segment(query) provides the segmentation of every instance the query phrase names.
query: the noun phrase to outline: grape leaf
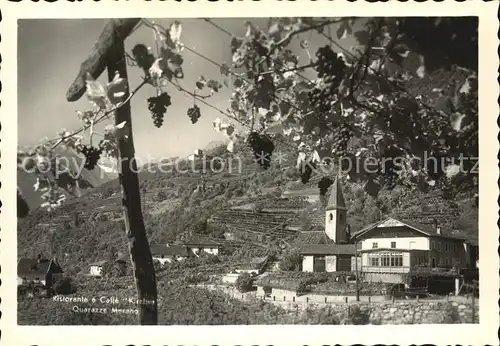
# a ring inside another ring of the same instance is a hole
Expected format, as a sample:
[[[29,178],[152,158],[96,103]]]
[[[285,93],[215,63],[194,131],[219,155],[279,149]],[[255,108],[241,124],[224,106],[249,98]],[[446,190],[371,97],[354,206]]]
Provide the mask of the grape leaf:
[[[226,63],[222,63],[220,69],[220,73],[225,76],[229,76],[230,72],[230,68]]]
[[[354,35],[360,45],[367,45],[369,41],[370,35],[367,31],[362,30],[354,33]]]

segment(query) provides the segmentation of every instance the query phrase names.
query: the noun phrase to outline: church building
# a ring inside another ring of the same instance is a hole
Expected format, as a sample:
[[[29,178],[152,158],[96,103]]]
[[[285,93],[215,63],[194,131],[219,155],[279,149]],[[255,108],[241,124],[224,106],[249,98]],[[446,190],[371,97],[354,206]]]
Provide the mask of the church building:
[[[328,272],[353,271],[355,266],[355,261],[356,249],[354,244],[350,244],[350,231],[347,222],[347,209],[341,187],[339,178],[337,177],[331,188],[330,196],[325,211],[325,231],[316,232],[305,232],[302,234],[310,240],[305,244],[301,245],[300,249],[300,253],[303,259],[302,268],[303,272]]]

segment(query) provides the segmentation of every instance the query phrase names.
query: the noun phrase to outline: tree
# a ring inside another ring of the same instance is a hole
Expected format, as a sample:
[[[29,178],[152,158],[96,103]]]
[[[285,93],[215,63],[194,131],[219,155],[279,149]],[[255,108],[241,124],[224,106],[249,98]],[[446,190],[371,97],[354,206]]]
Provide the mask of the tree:
[[[163,201],[167,199],[167,197],[166,193],[162,190],[160,190],[156,195],[156,200],[159,202]]]
[[[280,270],[285,271],[297,271],[301,270],[302,264],[302,258],[298,250],[297,249],[293,249],[285,253],[279,262],[279,266]]]
[[[253,285],[254,279],[250,274],[245,272],[245,273],[240,274],[237,279],[235,285],[238,290],[239,291],[243,293],[253,290]]]
[[[56,294],[64,294],[62,295],[74,293],[76,290],[75,286],[74,286],[72,281],[71,278],[67,277],[63,277],[55,282],[53,288],[53,289]]]

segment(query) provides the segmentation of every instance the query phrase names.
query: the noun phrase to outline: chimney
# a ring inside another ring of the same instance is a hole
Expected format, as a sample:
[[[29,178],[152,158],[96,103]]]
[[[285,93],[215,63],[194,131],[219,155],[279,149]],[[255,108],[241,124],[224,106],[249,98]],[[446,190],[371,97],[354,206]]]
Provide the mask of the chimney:
[[[436,218],[433,219],[433,220],[435,231],[436,229],[437,234],[441,234],[441,227],[440,227]]]

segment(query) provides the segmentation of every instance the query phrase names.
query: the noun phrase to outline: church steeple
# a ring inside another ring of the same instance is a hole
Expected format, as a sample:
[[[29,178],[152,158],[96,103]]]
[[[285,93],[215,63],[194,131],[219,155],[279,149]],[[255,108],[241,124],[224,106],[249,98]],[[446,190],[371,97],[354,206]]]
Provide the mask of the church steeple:
[[[325,234],[336,243],[342,243],[347,241],[347,210],[344,197],[343,195],[339,177],[337,176],[331,188],[331,191],[327,205],[325,209]]]
[[[332,185],[331,191],[328,202],[326,208],[326,210],[333,210],[338,209],[347,210],[345,203],[344,197],[343,195],[339,177],[337,176],[335,179],[334,183]]]

